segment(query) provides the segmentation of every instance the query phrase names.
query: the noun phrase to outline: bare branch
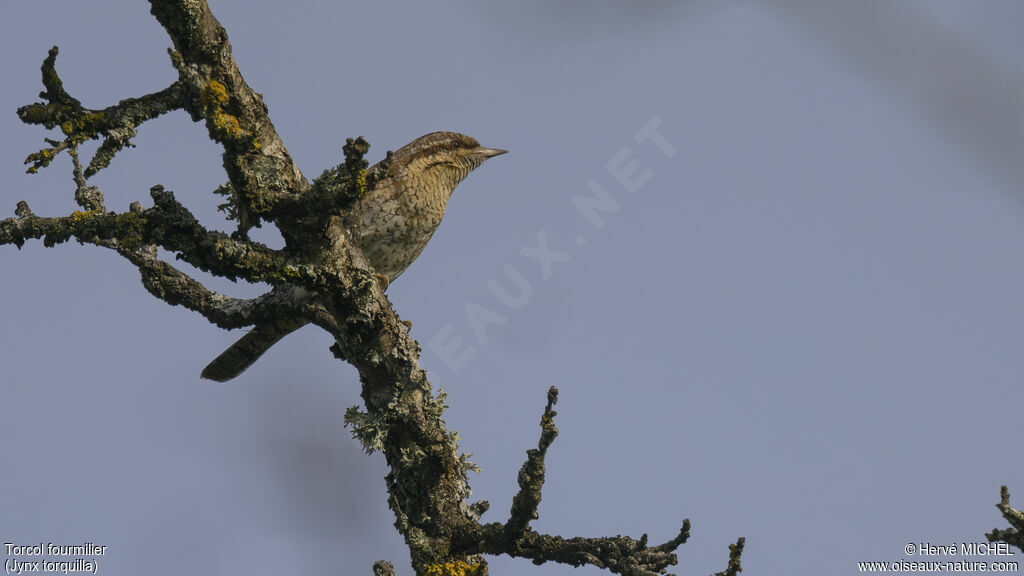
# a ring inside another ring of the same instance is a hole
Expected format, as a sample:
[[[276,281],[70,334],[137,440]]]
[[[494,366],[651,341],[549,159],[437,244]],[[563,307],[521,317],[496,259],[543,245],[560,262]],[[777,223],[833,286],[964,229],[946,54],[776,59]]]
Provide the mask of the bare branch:
[[[75,193],[76,202],[87,211],[105,211],[104,198],[101,190],[97,187],[87,185],[79,159],[77,150],[77,146],[70,146],[69,151],[73,164],[73,176],[76,188]]]
[[[511,514],[505,526],[505,536],[512,540],[518,540],[525,534],[530,521],[538,518],[538,507],[540,503],[545,475],[545,466],[544,461],[547,450],[558,434],[558,430],[554,425],[555,412],[552,406],[557,402],[558,392],[557,387],[551,387],[548,392],[547,404],[541,422],[542,433],[537,449],[527,450],[528,458],[521,468],[518,477],[520,490],[513,499]]]
[[[501,554],[530,559],[537,565],[551,561],[574,566],[591,565],[627,576],[659,576],[669,566],[677,564],[677,556],[672,552],[689,538],[690,520],[684,520],[682,528],[676,537],[661,545],[648,547],[646,533],[638,540],[624,536],[597,538],[566,538],[538,533],[528,528],[519,540],[509,546],[504,534],[504,526],[494,523],[482,527],[473,537],[477,541],[466,550],[486,554]]]
[[[118,249],[119,253],[139,268],[143,284],[151,294],[172,305],[181,305],[202,315],[215,325],[227,329],[239,328],[283,317],[302,318],[319,323],[332,322],[323,307],[306,299],[296,298],[291,291],[275,290],[253,299],[232,298],[208,289],[198,281],[158,258],[154,246],[135,250]]]
[[[996,529],[985,535],[990,542],[1002,541],[1006,542],[1024,551],[1024,512],[1013,508],[1009,505],[1010,501],[1010,496],[1007,486],[1001,486],[1001,501],[996,506],[1000,511],[1005,519],[1010,523],[1011,528],[1007,529]]]
[[[74,237],[80,242],[97,244],[102,240],[117,240],[120,247],[128,249],[151,245],[156,245],[180,254],[181,259],[198,268],[231,278],[241,277],[251,281],[264,281],[279,283],[287,279],[289,263],[281,253],[258,243],[237,241],[220,232],[205,230],[185,207],[176,201],[172,193],[158,186],[150,191],[155,204],[151,209],[121,213],[107,213],[99,211],[75,212],[68,216],[47,218],[34,216],[25,204],[22,216],[0,220],[0,244],[14,244],[20,247],[29,239],[42,239],[48,247],[64,242]],[[296,279],[301,280],[301,275],[295,272]]]
[[[735,544],[730,544],[729,548],[730,550],[729,561],[727,569],[721,572],[716,573],[714,576],[737,576],[742,571],[741,562],[741,558],[742,552],[745,546],[745,538],[740,537]]]
[[[151,294],[173,305],[181,305],[198,312],[219,327],[232,329],[282,317],[302,318],[330,329],[337,329],[336,323],[325,308],[308,297],[298,297],[294,290],[271,291],[257,298],[247,300],[228,297],[208,289],[198,281],[157,257],[157,245],[181,251],[182,260],[198,263],[215,260],[218,267],[223,268],[225,255],[241,254],[236,266],[245,270],[240,276],[248,278],[264,277],[278,280],[287,276],[290,264],[276,252],[256,243],[235,241],[218,232],[209,232],[198,225],[187,211],[167,192],[155,187],[153,193],[158,205],[145,211],[136,202],[129,213],[76,212],[67,217],[43,218],[35,216],[24,201],[18,204],[17,217],[0,221],[0,244],[11,243],[21,246],[29,238],[42,238],[48,246],[73,238],[116,250],[140,270],[144,286]],[[191,243],[183,242],[181,238],[191,238]]]
[[[102,110],[92,110],[84,108],[79,101],[66,92],[54,66],[58,50],[55,45],[50,51],[41,68],[45,91],[38,96],[46,101],[32,104],[17,109],[18,116],[24,123],[41,125],[49,129],[59,127],[66,136],[63,142],[47,140],[50,147],[29,155],[24,163],[31,164],[27,172],[34,173],[49,164],[61,150],[75,147],[86,140],[103,137],[103,141],[84,173],[84,178],[88,178],[109,165],[114,155],[126,146],[132,146],[130,139],[137,134],[136,128],[144,122],[181,107],[182,86],[177,82],[161,91],[136,98],[125,99],[115,105]]]
[[[528,458],[520,470],[518,480],[521,489],[514,497],[509,521],[504,525],[494,523],[483,526],[477,525],[458,537],[458,549],[469,554],[502,554],[531,559],[536,565],[551,561],[575,566],[590,565],[628,576],[651,576],[664,573],[665,568],[678,562],[674,551],[690,537],[690,521],[684,520],[680,531],[675,537],[660,545],[649,546],[647,533],[638,540],[623,536],[599,538],[567,538],[536,533],[529,526],[529,522],[538,518],[538,511],[545,474],[544,460],[548,449],[559,432],[553,423],[556,412],[552,409],[558,398],[558,389],[551,386],[541,424],[542,432],[537,449],[528,450]],[[728,568],[715,576],[734,576],[741,570],[740,559],[745,540],[741,537],[736,544],[730,546],[730,558]]]

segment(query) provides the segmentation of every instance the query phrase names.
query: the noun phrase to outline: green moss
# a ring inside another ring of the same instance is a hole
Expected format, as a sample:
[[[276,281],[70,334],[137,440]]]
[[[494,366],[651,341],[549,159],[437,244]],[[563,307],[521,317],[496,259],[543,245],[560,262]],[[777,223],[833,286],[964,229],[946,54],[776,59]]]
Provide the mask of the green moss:
[[[116,237],[123,247],[129,249],[136,249],[142,247],[142,242],[145,223],[145,219],[140,215],[134,212],[118,214],[115,218],[114,231]]]
[[[371,146],[362,136],[354,139],[348,138],[343,148],[345,159],[342,174],[343,182],[356,198],[363,198],[367,189],[367,173],[368,163],[364,157]]]
[[[105,127],[105,118],[103,114],[98,112],[85,112],[76,115],[71,119],[65,121],[60,124],[60,128],[65,135],[70,136],[81,136],[89,138],[95,138],[99,132]]]
[[[31,124],[43,124],[51,118],[52,113],[46,104],[35,103],[19,108],[18,113],[23,122]]]
[[[53,46],[48,52],[48,56],[44,60],[41,70],[42,74],[42,81],[48,92],[53,96],[64,95],[62,83],[55,69],[55,61],[59,51],[58,46]]]

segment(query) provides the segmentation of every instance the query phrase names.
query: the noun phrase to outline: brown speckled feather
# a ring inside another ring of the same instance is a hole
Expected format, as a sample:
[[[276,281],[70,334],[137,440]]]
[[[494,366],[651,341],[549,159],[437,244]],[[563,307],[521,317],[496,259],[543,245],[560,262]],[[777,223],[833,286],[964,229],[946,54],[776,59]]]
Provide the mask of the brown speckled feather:
[[[455,132],[435,132],[419,138],[393,153],[387,162],[378,163],[367,171],[371,181],[387,169],[386,173],[358,204],[358,230],[353,232],[361,249],[374,269],[390,282],[399,277],[421,253],[442,221],[449,198],[457,185],[473,170],[489,158],[506,152],[502,150],[481,147],[475,139]],[[257,326],[219,356],[204,369],[202,377],[223,382],[240,374],[282,337],[302,326],[302,322],[286,321]]]

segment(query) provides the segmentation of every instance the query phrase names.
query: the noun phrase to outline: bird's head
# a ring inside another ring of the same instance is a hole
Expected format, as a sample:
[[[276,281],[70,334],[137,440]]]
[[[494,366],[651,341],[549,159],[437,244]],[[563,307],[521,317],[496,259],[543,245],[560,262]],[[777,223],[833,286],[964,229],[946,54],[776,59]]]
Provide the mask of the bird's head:
[[[404,168],[414,177],[432,180],[443,184],[449,194],[461,180],[488,158],[506,153],[506,150],[482,147],[474,138],[454,132],[435,132],[420,137],[395,152],[391,157],[392,166]]]

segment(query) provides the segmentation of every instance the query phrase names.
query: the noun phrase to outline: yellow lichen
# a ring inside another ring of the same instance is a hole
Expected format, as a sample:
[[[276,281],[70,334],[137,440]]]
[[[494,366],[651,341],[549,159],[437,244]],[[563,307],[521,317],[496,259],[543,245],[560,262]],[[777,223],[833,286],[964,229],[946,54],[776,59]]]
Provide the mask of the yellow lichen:
[[[71,214],[70,217],[74,222],[80,222],[98,215],[103,214],[103,210],[98,210],[86,211],[76,211]]]
[[[180,52],[174,51],[170,51],[170,57],[172,61],[172,66],[176,69],[181,69],[184,65],[184,60]]]
[[[58,150],[55,148],[47,148],[39,151],[28,156],[25,161],[26,164],[33,163],[34,165],[28,168],[28,173],[34,174],[38,172],[38,168],[48,166],[57,154]]]
[[[102,122],[104,117],[102,113],[84,113],[62,123],[60,127],[64,134],[70,136],[77,133],[81,133],[85,132],[87,136],[93,136],[99,126]]]
[[[204,88],[200,97],[203,104],[220,106],[229,100],[229,96],[226,88],[223,84],[216,80],[210,80]]]
[[[249,139],[253,149],[260,150],[260,144],[252,134],[242,128],[237,117],[224,111],[222,106],[231,100],[226,88],[220,81],[210,80],[200,94],[200,101],[207,107],[213,127],[216,136],[225,140],[234,141]]]
[[[367,185],[366,178],[366,169],[361,168],[356,172],[355,182],[356,188],[358,192],[359,198],[363,198],[365,194]]]
[[[214,115],[214,125],[217,130],[232,139],[236,139],[246,135],[247,133],[241,129],[238,119],[234,116],[218,110]]]
[[[481,563],[469,563],[459,560],[459,561],[434,564],[428,565],[425,573],[429,576],[475,576],[481,567]]]

